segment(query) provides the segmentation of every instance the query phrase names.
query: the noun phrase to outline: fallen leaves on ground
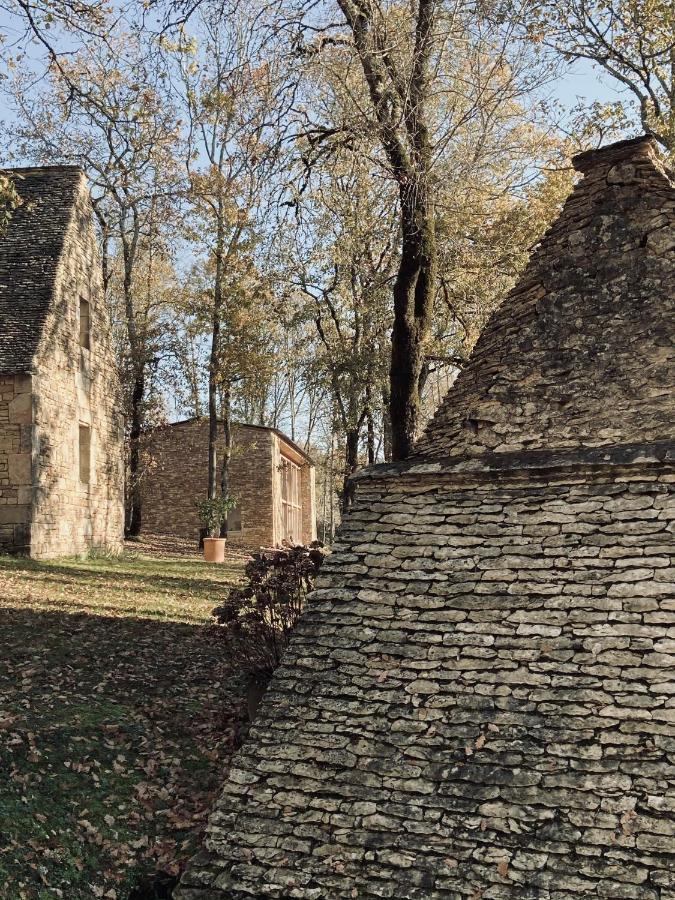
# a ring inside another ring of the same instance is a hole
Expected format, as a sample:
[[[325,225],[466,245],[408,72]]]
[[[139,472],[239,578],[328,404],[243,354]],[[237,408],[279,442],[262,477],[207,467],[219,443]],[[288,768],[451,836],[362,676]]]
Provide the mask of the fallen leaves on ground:
[[[56,896],[72,900],[96,897],[123,900],[142,874],[161,869],[170,873],[195,851],[232,751],[243,712],[240,677],[230,670],[220,629],[206,624],[210,610],[242,572],[236,559],[219,568],[195,559],[137,558],[39,563],[0,557],[0,897],[4,900],[45,900]]]

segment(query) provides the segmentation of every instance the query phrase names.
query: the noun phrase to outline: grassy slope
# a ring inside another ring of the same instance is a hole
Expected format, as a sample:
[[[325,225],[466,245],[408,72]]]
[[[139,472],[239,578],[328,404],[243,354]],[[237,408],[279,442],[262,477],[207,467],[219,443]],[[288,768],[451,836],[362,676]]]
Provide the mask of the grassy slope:
[[[0,899],[124,897],[142,872],[170,867],[193,852],[231,750],[241,710],[239,682],[228,668],[218,629],[203,626],[211,609],[243,571],[240,561],[212,568],[198,560],[139,558],[76,560],[41,563],[0,557]]]

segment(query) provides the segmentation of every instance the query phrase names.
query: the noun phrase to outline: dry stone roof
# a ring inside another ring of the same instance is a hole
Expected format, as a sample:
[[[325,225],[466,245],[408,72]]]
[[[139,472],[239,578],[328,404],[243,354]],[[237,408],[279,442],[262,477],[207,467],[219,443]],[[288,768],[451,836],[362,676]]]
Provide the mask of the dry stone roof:
[[[646,139],[577,158],[584,176],[506,306],[497,315],[411,460],[365,470],[357,476],[354,501],[320,580],[209,821],[205,846],[184,875],[176,900],[403,898],[410,900],[675,900],[675,594],[672,424],[675,404],[666,379],[675,279],[675,190]]]
[[[81,168],[72,166],[48,166],[9,170],[22,203],[14,210],[7,229],[0,237],[0,372],[14,374],[30,372],[52,298],[55,280],[67,227],[73,213],[78,189],[82,178]]]
[[[673,385],[673,279],[675,275],[675,198],[672,181],[660,162],[653,138],[643,137],[577,156],[574,165],[585,174],[569,198],[562,213],[536,250],[522,279],[485,328],[469,362],[418,444],[417,454],[428,456],[548,448],[589,447],[659,437],[669,430],[667,396]]]

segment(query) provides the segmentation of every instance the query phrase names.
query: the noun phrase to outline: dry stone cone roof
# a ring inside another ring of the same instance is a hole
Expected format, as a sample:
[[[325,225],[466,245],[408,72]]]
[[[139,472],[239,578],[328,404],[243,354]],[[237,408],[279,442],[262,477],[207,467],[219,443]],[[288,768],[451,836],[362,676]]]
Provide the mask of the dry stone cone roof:
[[[521,281],[486,327],[469,362],[418,444],[417,453],[426,457],[555,448],[590,447],[661,439],[672,434],[672,407],[668,401],[673,386],[672,349],[673,281],[675,269],[675,193],[671,179],[660,163],[653,139],[645,137],[576,156],[574,166],[584,174],[559,217],[537,248]]]
[[[209,822],[204,850],[193,860],[180,885],[178,900],[222,898],[419,898],[423,900],[565,900],[592,897],[614,900],[675,900],[675,592],[673,588],[672,311],[675,288],[675,191],[650,139],[642,138],[580,156],[574,161],[584,176],[533,257],[521,282],[489,324],[474,354],[409,461],[367,469],[357,477],[354,503],[281,667],[277,672]]]
[[[83,177],[82,169],[75,166],[47,166],[6,170],[11,177],[21,202],[13,211],[7,228],[0,236],[0,373],[25,374],[31,371],[52,300],[68,224],[75,213],[76,201]]]

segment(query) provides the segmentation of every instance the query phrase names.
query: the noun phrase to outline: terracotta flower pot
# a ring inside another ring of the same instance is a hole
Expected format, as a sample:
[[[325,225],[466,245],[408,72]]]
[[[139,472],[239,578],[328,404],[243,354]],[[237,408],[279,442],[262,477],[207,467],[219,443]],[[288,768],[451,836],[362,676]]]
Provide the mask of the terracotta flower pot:
[[[225,552],[226,538],[214,538],[206,537],[203,542],[204,546],[204,558],[206,562],[217,563],[223,563],[225,558]]]

